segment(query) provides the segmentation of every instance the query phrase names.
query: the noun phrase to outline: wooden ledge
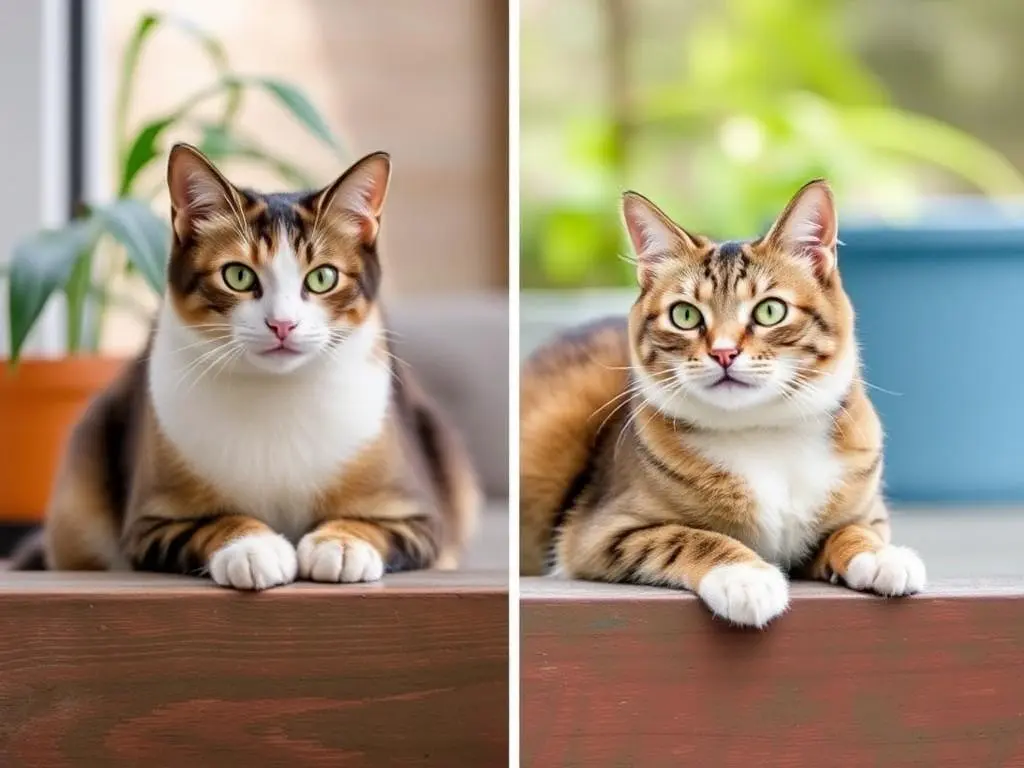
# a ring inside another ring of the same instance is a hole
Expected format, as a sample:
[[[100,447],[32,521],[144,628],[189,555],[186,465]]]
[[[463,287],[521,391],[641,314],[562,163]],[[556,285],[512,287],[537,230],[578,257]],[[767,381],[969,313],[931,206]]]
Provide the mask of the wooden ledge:
[[[1008,577],[977,579],[946,579],[928,585],[927,591],[906,599],[885,601],[879,597],[820,582],[791,582],[791,598],[794,603],[810,600],[857,600],[873,602],[919,602],[923,600],[976,597],[1024,597],[1024,578]],[[522,579],[520,599],[524,602],[567,601],[615,602],[624,601],[660,601],[665,600],[699,603],[695,595],[686,591],[654,587],[614,584],[565,579],[529,577]]]
[[[763,631],[737,629],[713,618],[694,596],[672,590],[527,578],[521,583],[522,761],[523,766],[787,766],[1024,766],[1024,579],[939,581],[918,597],[887,600],[824,584],[793,584],[791,610]]]
[[[508,758],[508,596],[502,574],[456,572],[391,575],[380,584],[333,586],[301,584],[253,595],[220,588],[204,580],[132,574],[5,573],[0,578],[0,761],[4,768],[27,766],[259,766],[504,765]]]
[[[501,571],[447,572],[426,571],[387,575],[381,582],[360,584],[330,585],[302,582],[257,593],[240,592],[217,586],[207,579],[146,573],[73,572],[0,572],[0,601],[25,594],[99,597],[106,595],[122,597],[162,598],[170,595],[194,598],[210,598],[250,597],[254,599],[289,599],[300,596],[302,600],[331,599],[346,599],[354,597],[395,597],[411,595],[430,595],[439,596],[479,594],[508,594],[508,578]]]

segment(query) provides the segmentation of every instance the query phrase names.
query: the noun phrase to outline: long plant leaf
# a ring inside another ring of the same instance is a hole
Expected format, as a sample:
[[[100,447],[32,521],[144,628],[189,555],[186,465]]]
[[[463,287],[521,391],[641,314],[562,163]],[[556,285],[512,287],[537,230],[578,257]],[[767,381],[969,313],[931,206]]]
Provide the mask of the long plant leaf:
[[[175,120],[175,116],[171,115],[150,122],[139,131],[128,150],[127,155],[122,165],[122,177],[119,184],[119,197],[128,196],[132,191],[132,186],[135,179],[142,170],[159,155],[158,141],[161,135]]]
[[[1024,176],[1000,153],[967,133],[932,118],[892,108],[864,108],[846,108],[840,112],[841,123],[851,135],[864,144],[873,148],[903,155],[945,169],[974,185],[981,191],[991,196],[1012,196],[1024,194]]]
[[[87,309],[88,292],[93,264],[92,249],[88,249],[74,264],[71,274],[64,287],[66,302],[66,343],[68,351],[74,353],[89,345],[89,340],[85,336],[93,336],[85,330],[88,324]]]
[[[97,209],[96,216],[102,227],[125,247],[128,261],[142,276],[151,289],[159,295],[163,293],[166,280],[166,264],[170,240],[169,226],[143,202],[132,199],[122,199],[102,208]]]
[[[252,161],[267,166],[286,183],[294,187],[305,188],[313,187],[317,182],[298,166],[269,152],[256,141],[237,132],[216,124],[198,123],[202,135],[198,147],[202,152],[215,161],[229,160],[235,158]]]
[[[220,78],[226,78],[229,72],[229,62],[226,50],[219,40],[188,19],[172,14],[150,12],[141,16],[126,46],[116,96],[115,126],[119,163],[123,168],[130,154],[130,146],[136,142],[128,142],[128,111],[138,72],[139,64],[146,41],[161,27],[166,25],[173,26],[196,41],[208,56]],[[221,122],[226,125],[233,119],[241,105],[242,89],[230,89]]]
[[[14,248],[8,277],[9,307],[10,351],[12,362],[17,360],[27,337],[54,292],[65,289],[71,279],[77,264],[94,246],[96,234],[96,225],[94,219],[75,220],[62,229],[41,231],[21,242]]]
[[[302,91],[287,83],[272,78],[250,77],[226,77],[208,87],[194,93],[171,112],[151,121],[139,132],[128,151],[122,170],[122,177],[119,187],[119,196],[128,196],[132,191],[132,186],[139,173],[154,159],[163,153],[160,141],[168,130],[176,127],[189,116],[193,109],[201,103],[223,93],[232,93],[248,87],[260,88],[269,94],[288,112],[315,136],[333,149],[341,156],[343,152],[340,144],[323,117],[316,109]],[[266,153],[258,151],[276,170],[293,177],[292,169]],[[223,122],[217,124],[224,134],[230,134],[230,127]]]
[[[343,149],[339,141],[330,128],[326,120],[316,108],[302,90],[288,83],[275,78],[251,76],[228,78],[227,82],[234,82],[247,87],[255,87],[262,90],[273,98],[288,112],[310,132],[328,146],[340,153]]]
[[[140,173],[154,159],[163,154],[161,140],[165,132],[185,120],[192,110],[204,101],[226,92],[230,93],[240,90],[239,83],[226,79],[217,82],[192,94],[182,102],[172,111],[147,123],[136,136],[122,165],[122,176],[119,186],[119,197],[129,196],[132,192],[133,183]]]

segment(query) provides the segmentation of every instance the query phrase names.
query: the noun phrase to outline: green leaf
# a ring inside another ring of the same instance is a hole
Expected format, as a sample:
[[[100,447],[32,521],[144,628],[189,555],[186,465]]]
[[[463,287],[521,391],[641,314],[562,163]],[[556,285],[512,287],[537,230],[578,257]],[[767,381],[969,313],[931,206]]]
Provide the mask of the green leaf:
[[[202,137],[197,147],[211,159],[217,161],[239,158],[256,162],[268,166],[285,182],[296,187],[309,188],[315,186],[316,182],[304,171],[297,166],[270,153],[253,140],[238,133],[231,131],[220,125],[199,123]]]
[[[285,82],[271,78],[227,76],[208,87],[195,92],[172,111],[147,123],[125,151],[122,166],[122,175],[118,195],[125,196],[131,193],[134,179],[154,159],[162,154],[161,139],[166,132],[184,120],[197,105],[210,98],[227,93],[231,102],[247,87],[260,88],[269,94],[316,137],[342,155],[340,146],[325,120],[300,89]],[[277,170],[287,176],[294,176],[295,168],[250,145],[250,157],[274,164]],[[218,125],[223,135],[229,135],[228,111]]]
[[[94,245],[96,230],[94,220],[76,220],[60,230],[46,230],[35,234],[17,245],[13,251],[9,277],[9,315],[11,360],[16,361],[27,337],[54,292],[65,288],[71,279],[77,264]]]
[[[119,189],[119,197],[131,195],[133,182],[140,172],[155,158],[162,154],[163,150],[159,142],[165,132],[184,120],[194,108],[204,101],[225,92],[234,93],[240,89],[236,81],[223,80],[194,93],[183,101],[172,111],[147,123],[133,141],[122,164],[122,177]]]
[[[172,115],[160,118],[149,123],[137,134],[128,152],[122,168],[122,176],[119,186],[119,196],[124,196],[130,193],[132,184],[138,173],[161,154],[157,143],[163,131],[175,122],[176,116]]]
[[[1015,196],[1024,194],[1024,177],[1005,156],[969,134],[932,118],[891,108],[852,108],[840,112],[841,124],[856,141],[875,149],[904,155],[947,170],[991,196]]]
[[[127,132],[127,114],[143,49],[146,41],[162,26],[173,26],[196,41],[211,60],[220,78],[226,77],[229,71],[229,63],[226,50],[221,42],[190,20],[173,14],[148,13],[141,16],[132,35],[127,43],[122,64],[121,75],[117,90],[115,128],[118,145],[118,156],[123,166],[129,156]],[[222,120],[226,125],[234,117],[240,106],[242,94],[239,88],[230,89],[229,97]]]
[[[144,14],[140,18],[126,46],[122,63],[121,74],[117,90],[115,113],[115,128],[118,145],[117,149],[119,158],[121,158],[126,140],[128,107],[142,49],[145,40],[154,31],[158,24],[158,17],[154,14]]]
[[[314,135],[330,147],[341,153],[342,148],[324,118],[300,89],[288,83],[274,78],[246,76],[242,77],[228,78],[226,82],[233,82],[245,86],[256,87],[261,89],[277,100],[279,104],[302,124]]]
[[[77,352],[82,348],[87,320],[87,302],[93,262],[91,250],[76,261],[64,288],[67,306],[66,317],[67,348],[69,352]]]
[[[169,226],[143,202],[132,199],[123,199],[97,210],[96,215],[103,228],[125,247],[128,261],[142,276],[150,287],[158,294],[162,294],[165,286],[167,257],[170,241]]]

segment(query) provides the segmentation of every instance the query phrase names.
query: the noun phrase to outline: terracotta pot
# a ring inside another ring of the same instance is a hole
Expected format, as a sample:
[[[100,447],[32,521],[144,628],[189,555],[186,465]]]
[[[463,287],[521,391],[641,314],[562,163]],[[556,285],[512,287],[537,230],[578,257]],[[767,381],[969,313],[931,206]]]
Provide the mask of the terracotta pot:
[[[65,441],[72,427],[91,399],[114,379],[125,364],[124,359],[100,357],[72,357],[60,359],[29,359],[20,361],[16,369],[9,368],[6,360],[0,359],[0,523],[31,523],[42,518]]]

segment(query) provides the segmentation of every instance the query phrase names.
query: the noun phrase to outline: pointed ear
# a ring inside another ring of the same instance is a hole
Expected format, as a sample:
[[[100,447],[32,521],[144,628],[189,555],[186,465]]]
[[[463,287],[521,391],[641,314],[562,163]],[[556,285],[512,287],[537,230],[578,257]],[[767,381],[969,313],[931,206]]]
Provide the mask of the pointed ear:
[[[240,208],[240,199],[234,187],[198,149],[185,143],[177,143],[172,148],[168,160],[167,180],[171,202],[171,217],[175,236],[180,240],[189,238],[205,222],[219,216],[234,216]]]
[[[637,274],[641,285],[647,285],[654,271],[658,265],[673,258],[680,248],[689,251],[697,250],[697,246],[693,238],[674,222],[649,199],[635,192],[627,191],[622,197],[622,214],[637,262]]]
[[[318,218],[322,216],[334,216],[345,228],[349,229],[366,244],[372,244],[376,239],[390,178],[391,164],[389,155],[384,152],[376,152],[363,158],[350,167],[345,173],[318,195],[314,205]]]
[[[771,228],[764,240],[775,245],[793,257],[804,262],[812,269],[819,280],[825,280],[835,268],[838,227],[837,213],[832,193],[827,183],[820,179],[809,182],[798,191]]]

